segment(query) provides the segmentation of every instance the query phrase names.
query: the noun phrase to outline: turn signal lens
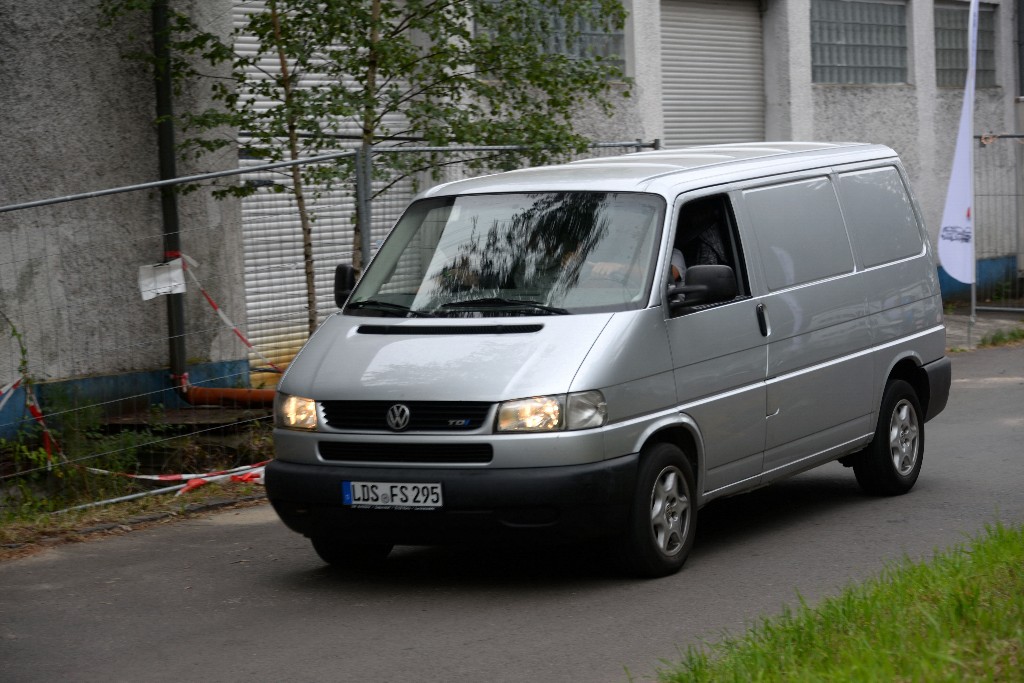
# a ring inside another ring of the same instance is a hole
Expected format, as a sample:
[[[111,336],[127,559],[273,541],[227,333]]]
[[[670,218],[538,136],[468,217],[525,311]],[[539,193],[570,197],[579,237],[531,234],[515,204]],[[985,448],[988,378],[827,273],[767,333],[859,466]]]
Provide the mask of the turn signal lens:
[[[571,430],[589,429],[603,426],[607,421],[607,406],[602,393],[596,390],[569,394],[568,398],[567,421],[567,428]]]
[[[317,426],[317,413],[316,402],[311,399],[279,393],[275,397],[274,413],[275,417],[275,425],[281,428],[303,430],[315,430]]]

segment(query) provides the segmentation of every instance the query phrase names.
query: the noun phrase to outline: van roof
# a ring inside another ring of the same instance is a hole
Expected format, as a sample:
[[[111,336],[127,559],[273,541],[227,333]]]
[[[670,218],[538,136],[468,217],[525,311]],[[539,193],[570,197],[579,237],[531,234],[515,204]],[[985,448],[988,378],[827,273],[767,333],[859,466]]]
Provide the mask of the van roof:
[[[765,142],[709,145],[641,152],[616,156],[591,158],[558,165],[528,168],[451,182],[427,190],[422,197],[462,194],[569,190],[670,192],[682,190],[681,185],[704,185],[788,172],[831,165],[896,157],[896,152],[883,145],[859,143],[796,142]]]

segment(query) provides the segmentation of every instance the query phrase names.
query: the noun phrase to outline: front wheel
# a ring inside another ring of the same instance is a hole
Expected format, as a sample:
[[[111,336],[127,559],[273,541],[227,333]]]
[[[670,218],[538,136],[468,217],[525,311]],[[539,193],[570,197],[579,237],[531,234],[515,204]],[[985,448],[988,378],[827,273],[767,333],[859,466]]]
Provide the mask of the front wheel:
[[[915,484],[919,476],[923,461],[924,437],[924,424],[919,400],[912,386],[903,380],[894,380],[888,384],[884,393],[875,434],[872,443],[854,459],[853,468],[858,483],[864,491],[877,495],[898,495],[908,492]]]
[[[691,466],[681,450],[673,444],[659,443],[642,450],[636,491],[632,505],[628,530],[621,543],[622,560],[627,569],[636,575],[653,578],[675,573],[682,567],[693,545],[696,528],[696,508],[695,481]]]

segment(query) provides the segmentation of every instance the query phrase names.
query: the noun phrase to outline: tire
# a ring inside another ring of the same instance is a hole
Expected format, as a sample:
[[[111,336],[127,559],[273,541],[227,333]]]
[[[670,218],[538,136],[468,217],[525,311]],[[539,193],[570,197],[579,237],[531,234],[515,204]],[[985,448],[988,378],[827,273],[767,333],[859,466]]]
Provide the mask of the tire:
[[[673,574],[681,569],[693,545],[696,531],[695,479],[690,464],[680,449],[669,443],[659,443],[642,450],[635,494],[631,510],[628,529],[620,544],[621,560],[626,570],[637,576],[652,578]]]
[[[315,536],[310,539],[313,547],[319,557],[333,567],[344,568],[365,568],[382,564],[393,548],[392,544],[354,543],[346,542],[330,536]]]
[[[918,479],[923,462],[924,442],[924,422],[919,400],[912,386],[903,380],[892,380],[886,385],[873,442],[853,460],[853,468],[858,483],[865,492],[875,495],[901,495],[911,490]]]

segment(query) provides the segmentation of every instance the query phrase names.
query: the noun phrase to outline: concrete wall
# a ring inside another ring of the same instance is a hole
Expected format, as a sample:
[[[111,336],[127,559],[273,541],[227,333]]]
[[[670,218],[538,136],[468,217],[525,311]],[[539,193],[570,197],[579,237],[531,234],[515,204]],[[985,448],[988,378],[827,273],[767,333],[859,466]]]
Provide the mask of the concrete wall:
[[[646,142],[663,136],[663,121],[660,103],[661,99],[660,46],[658,40],[650,40],[649,36],[660,36],[659,3],[648,0],[622,0],[629,13],[625,29],[626,75],[634,81],[629,98],[618,97],[624,88],[616,87],[616,93],[610,97],[616,109],[610,118],[595,106],[582,105],[574,119],[574,125],[580,133],[596,141],[622,141],[642,138]]]
[[[812,83],[810,22],[811,0],[763,0],[761,6],[763,18],[766,140],[860,141],[885,144],[898,151],[905,162],[934,247],[937,243],[964,89],[939,87],[935,83],[934,0],[908,1],[908,83],[887,85],[837,85]],[[978,258],[1000,261],[978,270],[999,280],[1007,270],[1024,268],[1024,182],[1021,171],[1024,147],[1008,139],[975,148],[976,186],[976,253]],[[582,108],[577,123],[582,131],[597,139],[663,138],[661,36],[660,0],[627,0],[626,71],[634,79],[633,98],[619,101],[615,117],[609,119],[590,109]],[[996,8],[996,55],[997,87],[976,90],[974,131],[978,133],[1020,133],[1016,100],[1018,85],[1016,37],[1017,0],[992,0]],[[944,292],[956,286],[944,277]]]
[[[934,7],[932,2],[908,2],[908,29],[910,39],[908,84],[876,86],[810,85],[808,76],[802,87],[810,89],[814,109],[810,137],[822,140],[862,140],[889,145],[901,154],[910,175],[934,244],[939,230],[963,98],[963,88],[938,88],[935,79]],[[991,132],[1015,133],[1014,103],[1017,79],[1016,60],[1012,27],[1016,26],[1015,4],[1009,1],[997,2],[997,87],[978,89],[975,96],[974,129],[976,134]],[[1005,235],[1015,233],[1018,220],[1015,209],[1009,213],[1004,210],[982,212],[980,205],[976,209],[979,256],[1005,241]],[[1013,150],[1009,144],[976,154],[976,195],[987,194],[998,188],[982,186],[987,183],[1004,184],[1000,178],[983,174],[982,167],[987,165],[1013,175],[1016,167]]]
[[[154,81],[147,67],[122,55],[134,50],[149,50],[149,13],[113,25],[105,26],[98,0],[53,3],[45,0],[0,0],[4,29],[0,34],[0,149],[0,206],[158,180]],[[165,299],[142,302],[137,283],[138,267],[163,261],[161,205],[157,192],[136,192],[0,214],[0,307],[21,333],[28,353],[29,374],[38,381],[162,368],[168,365]],[[245,323],[240,217],[237,202],[216,200],[202,190],[181,197],[182,248],[202,264],[196,273],[221,307],[239,323]],[[194,360],[245,359],[245,350],[221,324],[196,290],[186,295],[187,355]],[[220,32],[230,30],[230,0],[197,0],[173,3]],[[20,351],[6,323],[0,318],[0,386],[19,375]],[[235,153],[179,165],[178,175],[236,167]],[[204,106],[203,94],[185,89],[175,108]]]
[[[811,0],[763,0],[766,140],[860,141],[887,144],[900,153],[908,169],[934,243],[937,239],[963,94],[962,88],[937,88],[935,80],[934,35],[934,3],[930,0],[908,1],[909,71],[907,84],[860,86],[813,84],[811,70],[810,23]],[[975,133],[1016,133],[1015,99],[1017,87],[1016,0],[997,0],[997,87],[977,90],[975,113]],[[633,0],[632,49],[627,51],[638,82],[635,101],[645,137],[660,137],[660,56],[661,35],[658,19],[660,0]],[[1010,197],[979,215],[978,254],[1003,250],[1008,242],[1020,245],[1017,197]],[[1017,145],[1004,142],[976,154],[979,180],[1018,195],[1017,178],[1021,175]]]
[[[631,0],[625,4],[630,13],[626,34],[627,74],[634,79],[634,93],[630,104],[636,112],[638,127],[633,135],[648,140],[664,138],[664,120],[661,106],[662,96],[661,73],[661,40],[652,38],[660,35],[660,3],[652,0]]]
[[[145,66],[122,58],[122,54],[149,46],[149,17],[143,14],[128,25],[103,26],[99,0],[54,3],[41,0],[0,0],[0,15],[6,19],[0,38],[0,143],[5,153],[0,168],[0,206],[157,179],[153,81]],[[163,260],[160,205],[156,192],[135,193],[0,214],[0,308],[25,336],[31,374],[39,380],[154,369],[167,364],[165,301],[141,302],[136,282],[137,267]],[[910,2],[911,83],[891,86],[839,86],[811,84],[809,0],[764,0],[766,135],[768,139],[860,140],[890,144],[904,156],[933,237],[938,230],[962,90],[935,87],[932,2],[925,0]],[[635,83],[632,98],[620,100],[612,120],[584,107],[579,119],[581,130],[597,139],[663,138],[660,0],[627,0],[626,65]],[[200,191],[181,197],[184,250],[202,264],[196,272],[215,300],[237,322],[244,325],[243,253],[237,204]],[[998,87],[978,90],[976,132],[1015,132],[1015,0],[998,0]],[[187,354],[195,362],[245,358],[244,351],[193,290],[187,297]],[[191,11],[203,25],[227,34],[234,0],[174,0],[175,7]],[[19,347],[6,328],[0,331],[0,385],[17,376]],[[1005,143],[989,155],[998,176],[1020,177],[1018,146]],[[234,154],[178,166],[180,175],[236,166]],[[185,90],[176,105],[179,110],[205,107],[202,92]],[[1019,243],[1016,210],[1001,228]]]

